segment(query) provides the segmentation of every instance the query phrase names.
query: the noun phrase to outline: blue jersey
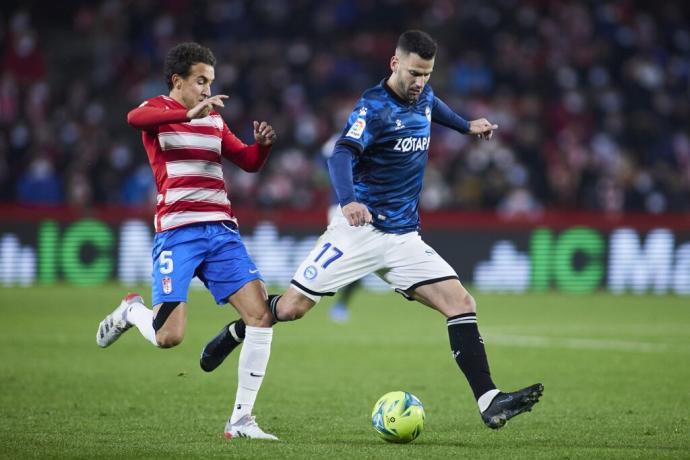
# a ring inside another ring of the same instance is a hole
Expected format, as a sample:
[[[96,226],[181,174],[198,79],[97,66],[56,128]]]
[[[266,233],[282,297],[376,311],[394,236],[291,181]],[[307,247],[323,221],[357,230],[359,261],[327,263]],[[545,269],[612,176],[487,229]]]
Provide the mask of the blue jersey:
[[[434,95],[431,87],[426,85],[416,102],[408,103],[399,98],[384,82],[364,92],[350,116],[346,126],[337,142],[348,145],[357,151],[353,165],[353,181],[356,201],[364,204],[372,213],[374,226],[387,233],[404,233],[419,230],[419,200],[428,156]]]

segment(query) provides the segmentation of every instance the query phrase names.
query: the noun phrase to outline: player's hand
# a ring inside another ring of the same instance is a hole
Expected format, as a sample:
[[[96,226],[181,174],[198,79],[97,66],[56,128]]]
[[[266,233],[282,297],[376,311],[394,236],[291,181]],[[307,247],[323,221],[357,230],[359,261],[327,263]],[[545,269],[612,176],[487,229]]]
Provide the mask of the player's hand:
[[[476,135],[478,137],[482,139],[487,140],[491,139],[494,130],[498,129],[498,125],[494,124],[490,122],[484,118],[479,119],[470,121],[470,129],[468,134]]]
[[[222,101],[230,96],[224,95],[215,95],[204,100],[200,102],[195,106],[187,112],[187,118],[191,119],[195,119],[202,118],[206,117],[215,106],[220,107],[224,107],[224,102]]]
[[[348,222],[352,226],[362,226],[366,224],[371,223],[373,220],[372,216],[367,207],[362,204],[358,202],[352,202],[342,207],[342,212]]]
[[[255,121],[253,122],[254,130],[254,136],[256,141],[259,145],[266,146],[270,146],[275,142],[276,138],[276,134],[272,126],[268,124],[264,121],[260,122]]]

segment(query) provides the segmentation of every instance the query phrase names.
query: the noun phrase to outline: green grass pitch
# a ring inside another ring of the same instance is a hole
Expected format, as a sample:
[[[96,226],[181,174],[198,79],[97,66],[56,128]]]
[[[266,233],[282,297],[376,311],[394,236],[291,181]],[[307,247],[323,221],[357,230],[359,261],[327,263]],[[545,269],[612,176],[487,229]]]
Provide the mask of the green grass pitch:
[[[276,443],[248,440],[225,440],[221,432],[232,407],[236,385],[237,350],[217,371],[206,375],[197,365],[202,345],[236,314],[233,309],[216,307],[206,291],[191,291],[188,334],[178,348],[164,351],[150,346],[134,328],[108,349],[99,349],[94,341],[98,323],[117,303],[125,291],[119,286],[84,288],[58,287],[0,288],[0,458],[426,458],[510,459],[641,458],[690,458],[690,299],[650,296],[477,295],[480,323],[496,383],[507,391],[540,381],[546,386],[542,401],[529,413],[515,418],[499,431],[488,430],[481,422],[468,386],[450,355],[445,324],[439,314],[393,294],[356,293],[350,323],[333,325],[328,318],[328,299],[300,321],[276,326],[269,370],[254,410],[261,427],[282,439]],[[379,439],[369,423],[372,406],[383,393],[398,389],[410,391],[423,401],[427,414],[425,430],[415,442],[407,445],[388,444]],[[141,290],[149,300],[148,287]]]

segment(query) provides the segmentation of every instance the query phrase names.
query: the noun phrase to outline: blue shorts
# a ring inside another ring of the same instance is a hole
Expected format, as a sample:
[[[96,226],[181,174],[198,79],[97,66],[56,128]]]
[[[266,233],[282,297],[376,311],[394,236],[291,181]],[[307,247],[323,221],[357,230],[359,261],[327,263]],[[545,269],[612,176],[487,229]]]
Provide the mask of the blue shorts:
[[[152,255],[153,260],[152,281],[152,306],[164,302],[187,301],[188,289],[193,276],[197,276],[211,293],[218,305],[227,303],[227,298],[249,282],[258,279],[262,279],[258,269],[248,254],[237,229],[232,223],[212,222],[211,223],[193,224],[155,234]]]

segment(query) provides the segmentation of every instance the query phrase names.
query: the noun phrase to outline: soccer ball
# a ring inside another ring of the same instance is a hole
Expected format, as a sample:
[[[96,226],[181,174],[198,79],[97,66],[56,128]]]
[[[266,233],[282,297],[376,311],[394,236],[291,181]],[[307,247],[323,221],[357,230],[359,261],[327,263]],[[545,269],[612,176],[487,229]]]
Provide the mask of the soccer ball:
[[[417,438],[423,429],[424,425],[425,413],[422,404],[419,399],[410,393],[403,391],[393,391],[382,396],[376,403],[373,409],[372,416],[372,424],[377,433],[386,441],[396,443],[407,443],[412,441]]]

